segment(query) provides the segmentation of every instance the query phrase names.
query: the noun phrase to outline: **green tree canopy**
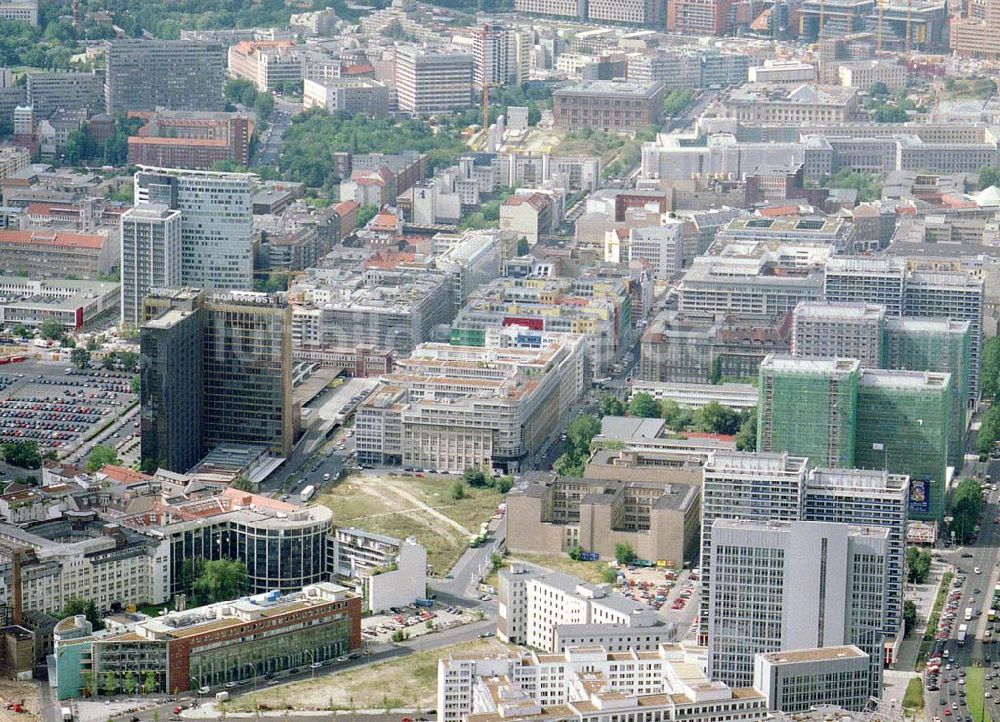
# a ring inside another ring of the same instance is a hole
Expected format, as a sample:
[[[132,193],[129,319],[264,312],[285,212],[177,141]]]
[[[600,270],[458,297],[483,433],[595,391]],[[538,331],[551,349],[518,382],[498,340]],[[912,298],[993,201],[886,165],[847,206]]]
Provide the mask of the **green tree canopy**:
[[[0,445],[0,451],[5,462],[13,466],[29,469],[37,469],[41,467],[42,458],[36,441],[16,441],[14,442],[6,442]]]
[[[612,394],[604,394],[600,399],[598,408],[600,416],[621,416],[625,415],[627,408],[624,402],[616,396]]]
[[[59,617],[66,618],[80,615],[84,615],[93,626],[94,631],[99,630],[104,628],[103,620],[97,609],[95,602],[92,599],[70,598],[66,602]]]
[[[56,320],[51,318],[43,320],[39,328],[40,334],[44,339],[53,341],[58,340],[64,335],[65,329],[63,325]]]
[[[121,463],[114,448],[99,444],[92,448],[87,457],[85,465],[86,470],[90,472],[95,472],[107,465],[111,465],[115,466]]]
[[[626,565],[632,563],[636,558],[635,552],[632,546],[627,543],[616,543],[614,548],[616,561],[621,565]]]
[[[629,412],[632,416],[644,418],[656,418],[660,416],[660,409],[659,405],[650,394],[643,392],[633,394],[629,401],[628,408]]]
[[[992,167],[985,167],[979,171],[979,187],[982,189],[992,186],[1000,186],[1000,167]]]
[[[701,431],[711,433],[732,435],[738,432],[742,420],[739,413],[731,408],[712,401],[697,411],[695,415],[696,427]]]
[[[952,494],[952,506],[951,511],[953,519],[950,529],[954,534],[958,543],[966,543],[975,533],[975,527],[981,516],[983,504],[980,482],[974,479],[963,479]]]
[[[755,451],[757,438],[757,413],[756,409],[751,409],[742,422],[735,436],[735,444],[738,451]]]
[[[71,364],[79,369],[84,369],[88,367],[90,362],[90,353],[86,348],[78,347],[73,349],[70,355]]]
[[[247,566],[242,562],[222,559],[205,562],[192,586],[194,595],[199,604],[208,604],[235,599],[246,592],[248,587]]]
[[[906,563],[908,580],[912,583],[923,583],[929,575],[932,557],[929,550],[911,546],[906,548]]]

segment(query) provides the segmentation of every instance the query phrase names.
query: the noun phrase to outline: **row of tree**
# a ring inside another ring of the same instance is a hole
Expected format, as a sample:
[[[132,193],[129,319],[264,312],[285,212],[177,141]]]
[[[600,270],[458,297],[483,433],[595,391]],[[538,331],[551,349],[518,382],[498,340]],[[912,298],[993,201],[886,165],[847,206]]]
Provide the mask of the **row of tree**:
[[[663,418],[669,428],[677,432],[692,430],[708,433],[735,435],[737,447],[741,450],[754,450],[756,443],[756,408],[740,412],[714,401],[695,411],[682,408],[672,399],[655,400],[649,393],[640,392],[632,395],[626,403],[612,395],[604,395],[599,402],[600,415],[628,415],[644,418]]]

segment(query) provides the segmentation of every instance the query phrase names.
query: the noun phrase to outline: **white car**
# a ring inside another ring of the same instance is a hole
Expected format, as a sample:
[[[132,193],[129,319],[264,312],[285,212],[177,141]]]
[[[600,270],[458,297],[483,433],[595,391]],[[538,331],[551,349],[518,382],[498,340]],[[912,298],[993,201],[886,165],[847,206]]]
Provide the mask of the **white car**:
[[[977,567],[974,568],[974,573],[978,575],[979,574],[981,574],[981,568],[977,566]]]

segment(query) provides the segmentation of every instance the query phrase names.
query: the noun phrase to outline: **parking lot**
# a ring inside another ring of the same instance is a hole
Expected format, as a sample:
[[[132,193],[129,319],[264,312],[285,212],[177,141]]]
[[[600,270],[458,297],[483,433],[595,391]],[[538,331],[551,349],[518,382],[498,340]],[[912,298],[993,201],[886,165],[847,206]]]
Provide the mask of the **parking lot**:
[[[471,611],[460,607],[441,606],[435,603],[431,608],[422,608],[412,604],[405,607],[395,608],[391,613],[375,615],[362,620],[362,638],[366,643],[384,643],[392,641],[392,636],[401,630],[409,638],[478,621],[477,615]]]
[[[680,612],[698,603],[698,570],[677,570],[653,567],[629,567],[619,570],[617,587],[620,593],[638,602],[647,604],[662,612]]]
[[[129,374],[106,371],[79,372],[58,362],[27,361],[6,365],[0,372],[0,442],[17,441],[36,441],[41,451],[64,450],[71,447],[98,428],[103,427],[136,402],[135,395],[131,393]]]

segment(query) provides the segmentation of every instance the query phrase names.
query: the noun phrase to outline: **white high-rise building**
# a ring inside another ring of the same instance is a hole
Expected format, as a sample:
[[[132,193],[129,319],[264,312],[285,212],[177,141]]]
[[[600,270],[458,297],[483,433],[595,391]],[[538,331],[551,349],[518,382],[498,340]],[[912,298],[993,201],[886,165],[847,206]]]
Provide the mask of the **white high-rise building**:
[[[905,475],[888,473],[882,470],[832,469],[812,469],[806,482],[804,519],[808,521],[845,523],[887,528],[889,532],[887,562],[887,594],[883,627],[886,633],[885,664],[892,663],[903,635],[902,613],[906,539],[906,534],[910,497],[910,478]]]
[[[143,297],[153,288],[173,288],[182,285],[181,262],[181,213],[161,203],[148,203],[142,202],[122,215],[120,232],[121,248],[121,321],[123,326],[137,327],[141,323]]]
[[[802,518],[804,488],[807,472],[807,459],[782,453],[758,453],[718,451],[710,455],[703,469],[701,533],[702,595],[702,610],[708,609],[711,580],[710,570],[713,523],[719,519],[785,520],[794,521]],[[707,630],[706,616],[702,614],[702,633]]]
[[[158,202],[181,212],[181,281],[184,286],[214,290],[246,290],[252,288],[253,275],[252,220],[252,174],[142,167],[134,179],[135,203]]]
[[[888,528],[816,522],[718,520],[713,524],[711,552],[711,591],[707,614],[709,626],[709,677],[734,687],[753,685],[755,654],[853,644],[870,656],[870,696],[880,697],[889,545]]]
[[[472,103],[473,58],[471,54],[440,46],[420,46],[406,45],[398,48],[396,55],[396,82],[399,110],[417,114],[443,112],[468,108]]]

